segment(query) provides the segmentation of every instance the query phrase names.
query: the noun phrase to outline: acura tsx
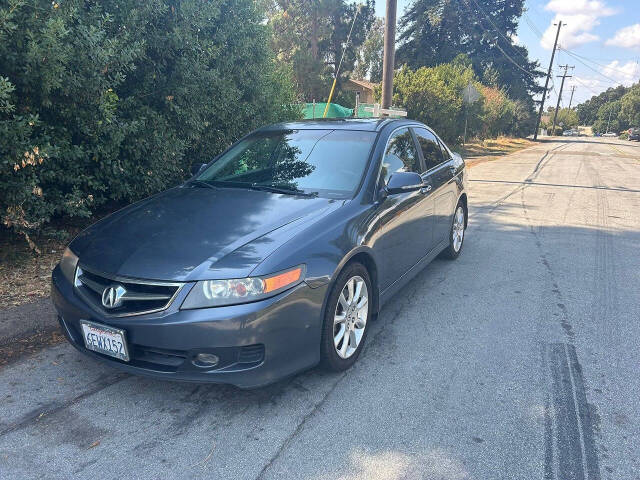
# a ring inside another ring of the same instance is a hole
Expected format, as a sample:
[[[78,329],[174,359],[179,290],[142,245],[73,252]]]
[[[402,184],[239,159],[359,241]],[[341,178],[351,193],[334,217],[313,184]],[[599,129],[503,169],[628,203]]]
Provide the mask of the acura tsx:
[[[176,380],[228,383],[243,387],[258,387],[319,364],[337,372],[351,367],[362,350],[372,320],[387,301],[438,255],[454,259],[461,253],[468,216],[465,165],[461,157],[451,151],[428,126],[406,119],[348,119],[284,123],[261,128],[245,136],[207,164],[195,165],[193,177],[185,183],[117,211],[86,229],[71,242],[52,275],[52,296],[65,336],[80,352],[129,372]]]

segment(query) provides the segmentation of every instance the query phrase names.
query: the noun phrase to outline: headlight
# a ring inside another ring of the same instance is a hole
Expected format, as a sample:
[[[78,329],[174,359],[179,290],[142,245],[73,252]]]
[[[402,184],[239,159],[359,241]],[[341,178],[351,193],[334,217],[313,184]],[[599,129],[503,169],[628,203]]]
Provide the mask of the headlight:
[[[78,257],[67,247],[64,252],[62,258],[60,262],[60,267],[63,274],[68,281],[72,284],[74,284],[75,278],[75,273],[78,262]]]
[[[231,305],[252,302],[273,296],[300,283],[304,279],[305,269],[304,264],[285,271],[262,277],[254,277],[239,279],[199,281],[191,290],[182,304],[181,309],[191,309]]]

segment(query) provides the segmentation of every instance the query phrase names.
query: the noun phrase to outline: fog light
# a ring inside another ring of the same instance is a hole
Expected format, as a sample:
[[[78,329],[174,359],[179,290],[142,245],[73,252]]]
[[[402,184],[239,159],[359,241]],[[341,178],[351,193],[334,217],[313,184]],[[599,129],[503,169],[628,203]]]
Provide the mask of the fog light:
[[[193,365],[200,367],[212,367],[216,366],[219,362],[219,358],[217,355],[208,353],[198,353],[193,361]]]

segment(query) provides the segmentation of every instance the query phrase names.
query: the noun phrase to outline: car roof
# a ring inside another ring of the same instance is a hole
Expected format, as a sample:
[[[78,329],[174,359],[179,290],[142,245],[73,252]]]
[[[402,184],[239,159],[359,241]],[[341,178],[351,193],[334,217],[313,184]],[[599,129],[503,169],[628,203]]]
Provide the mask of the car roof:
[[[330,119],[314,119],[289,122],[284,122],[263,127],[257,131],[282,130],[323,129],[346,130],[369,131],[375,132],[379,131],[386,126],[392,124],[402,125],[403,124],[414,124],[419,122],[403,119],[379,118],[351,118],[337,119],[334,118]]]

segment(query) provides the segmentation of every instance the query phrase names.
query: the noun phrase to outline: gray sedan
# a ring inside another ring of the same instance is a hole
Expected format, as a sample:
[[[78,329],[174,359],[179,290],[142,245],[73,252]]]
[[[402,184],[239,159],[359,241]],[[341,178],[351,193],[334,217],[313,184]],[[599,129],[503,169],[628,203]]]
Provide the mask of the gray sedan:
[[[128,372],[178,380],[230,383],[242,387],[259,387],[318,364],[335,371],[348,369],[358,358],[366,339],[369,325],[385,302],[439,254],[454,259],[461,253],[468,216],[465,165],[427,126],[411,120],[364,120],[352,119],[287,123],[264,127],[247,135],[209,163],[196,166],[193,177],[185,183],[123,209],[99,221],[72,241],[52,276],[52,295],[66,338],[81,352]]]

